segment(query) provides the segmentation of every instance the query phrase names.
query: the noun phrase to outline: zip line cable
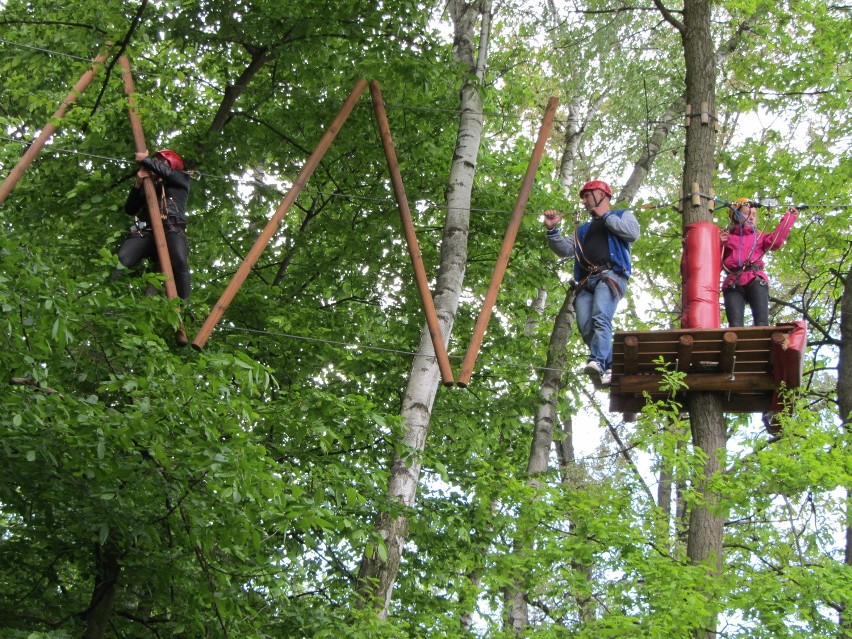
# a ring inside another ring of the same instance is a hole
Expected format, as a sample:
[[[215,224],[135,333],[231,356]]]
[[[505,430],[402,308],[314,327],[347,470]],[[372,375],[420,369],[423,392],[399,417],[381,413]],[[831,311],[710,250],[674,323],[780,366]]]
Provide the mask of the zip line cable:
[[[191,173],[195,179],[211,179],[241,185],[254,186],[272,190],[283,196],[284,192],[279,186],[258,181],[254,178],[242,178],[195,171]],[[95,154],[49,145],[42,151],[63,155],[78,156],[131,167],[136,165],[135,160]],[[326,191],[305,187],[302,192],[326,197],[382,204],[394,204],[385,198]],[[648,203],[626,207],[638,211],[674,208],[675,203]],[[829,203],[809,204],[799,204],[814,209],[833,209],[852,208],[852,204]],[[474,207],[469,207],[470,212],[505,215],[511,215],[512,211],[508,210]],[[723,204],[722,208],[732,203],[717,197],[702,193],[694,193]],[[0,135],[0,140],[11,143],[27,146],[28,142]],[[437,204],[430,204],[430,207],[448,210],[455,208]],[[524,216],[540,216],[542,212],[526,211]],[[565,212],[566,219],[577,211]],[[682,199],[686,200],[694,194],[687,194]]]
[[[331,345],[353,350],[380,352],[436,361],[436,357],[432,355],[423,355],[413,351],[348,342],[292,334],[237,326],[221,326],[218,330],[225,330],[235,333],[257,334],[271,337]],[[528,371],[532,369],[541,372],[551,371],[564,373],[569,368],[556,368],[541,366],[515,364],[490,360],[482,362],[486,367],[489,363],[492,367],[501,366],[508,368],[516,368]],[[449,355],[450,359],[462,360],[465,355]],[[514,382],[505,378],[500,378],[506,381]]]
[[[52,50],[22,43],[15,42],[0,38],[0,44],[4,44],[21,48],[40,52],[81,61],[91,62],[91,58],[88,58],[67,53]]]
[[[402,103],[385,103],[386,109],[395,109],[416,112],[442,114],[459,114],[463,112],[459,109],[437,108],[418,105],[409,105]],[[75,55],[17,42],[0,38],[0,44],[5,44],[10,46],[33,50],[48,54],[88,62],[92,59]],[[484,116],[523,121],[527,120],[523,116],[510,114],[500,111],[481,111],[472,115]],[[663,124],[670,124],[670,121],[641,119],[643,120],[620,120],[626,124],[643,124],[657,126]],[[561,121],[558,117],[555,121],[565,126],[568,122],[567,118]],[[362,105],[358,105],[358,108],[369,108]],[[684,127],[681,123],[679,126]]]
[[[7,45],[86,62],[92,61],[88,58],[0,38],[0,44]],[[194,171],[193,174],[199,178],[217,179],[238,184],[247,184],[275,190],[280,193],[278,186],[265,184],[254,179],[243,179],[217,175]],[[75,155],[133,166],[136,161],[52,147],[51,150],[68,155]],[[460,113],[460,110],[448,109],[441,109],[398,103],[387,103],[385,107],[413,111],[444,113]],[[329,197],[341,197],[354,200],[379,202],[384,203],[384,199],[346,194],[332,193],[306,189],[303,191]],[[675,204],[651,204],[628,207],[637,210],[651,210],[661,208],[673,208]],[[809,208],[851,208],[852,204],[800,204]],[[732,205],[727,201],[705,193],[693,193],[721,204],[719,208]],[[495,213],[511,215],[513,211],[477,208],[470,208],[470,212]],[[25,146],[31,143],[0,135],[0,140],[21,144]],[[489,113],[483,112],[478,115],[497,115],[508,118],[504,113]],[[525,212],[524,215],[542,215],[536,212]],[[643,123],[656,124],[658,122],[642,120]],[[687,200],[692,194],[687,194],[681,200]],[[440,206],[448,211],[450,207]]]

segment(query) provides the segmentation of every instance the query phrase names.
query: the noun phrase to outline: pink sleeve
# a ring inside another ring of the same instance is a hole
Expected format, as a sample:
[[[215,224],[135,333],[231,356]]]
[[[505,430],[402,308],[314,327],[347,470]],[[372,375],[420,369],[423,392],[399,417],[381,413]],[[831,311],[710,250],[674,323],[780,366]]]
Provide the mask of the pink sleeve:
[[[776,250],[782,246],[787,239],[791,229],[797,218],[798,212],[793,213],[784,213],[779,224],[772,233],[764,234],[761,241],[762,247],[764,251]]]

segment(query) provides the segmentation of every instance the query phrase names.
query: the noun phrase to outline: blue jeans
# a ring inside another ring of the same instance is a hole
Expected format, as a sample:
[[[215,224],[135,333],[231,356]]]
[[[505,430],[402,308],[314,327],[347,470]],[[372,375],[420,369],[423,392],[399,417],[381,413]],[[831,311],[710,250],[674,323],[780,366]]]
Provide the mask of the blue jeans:
[[[590,350],[589,361],[597,361],[604,370],[610,369],[612,362],[612,320],[619,302],[626,292],[627,278],[610,270],[602,273],[590,276],[576,294],[574,304],[576,319],[582,338]],[[619,291],[617,293],[603,280],[602,276],[614,281],[618,286]]]

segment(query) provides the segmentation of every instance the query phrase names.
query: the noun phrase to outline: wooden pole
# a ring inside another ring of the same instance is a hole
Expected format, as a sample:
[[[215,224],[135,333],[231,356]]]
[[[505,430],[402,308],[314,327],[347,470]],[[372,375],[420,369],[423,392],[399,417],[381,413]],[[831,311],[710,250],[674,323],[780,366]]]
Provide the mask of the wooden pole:
[[[738,337],[736,333],[731,331],[727,331],[723,335],[720,355],[719,370],[724,373],[729,373],[733,372],[735,363],[735,355],[737,347]]]
[[[105,60],[107,56],[107,50],[96,57],[91,68],[83,74],[55,112],[52,117],[43,128],[36,140],[32,142],[20,160],[0,186],[0,205],[3,202],[16,185],[23,174],[56,130],[59,122],[63,119],[68,108],[75,102],[78,97],[90,84],[98,68]]]
[[[268,243],[276,231],[282,219],[294,202],[326,152],[367,85],[366,79],[359,79],[345,103],[322,137],[315,150],[303,167],[284,199],[263,230],[216,304],[192,343],[193,348],[200,351],[204,345]]]
[[[471,375],[498,292],[509,261],[510,254],[523,218],[525,206],[530,195],[537,171],[552,124],[558,102],[557,97],[551,97],[548,102],[537,140],[506,232],[488,290],[463,361],[457,384],[462,387],[466,387],[470,380]]]
[[[170,258],[155,187],[152,179],[148,177],[143,179],[143,187],[156,249],[161,270],[165,277],[165,287],[167,298],[172,299],[178,297]],[[129,61],[127,57],[123,55],[118,58],[122,71],[125,92],[128,98],[128,110],[136,153],[147,154],[145,139],[135,100],[135,88]],[[182,324],[176,332],[176,339],[179,345],[186,345],[188,340]]]
[[[371,81],[369,85],[372,100],[397,203],[410,257],[436,358],[444,385],[449,386],[454,385],[454,377],[434,304],[420,250],[396,155],[380,88],[377,81]]]
[[[635,374],[638,369],[638,364],[639,348],[638,350],[639,341],[637,337],[632,335],[629,335],[624,337],[624,374],[626,375]]]
[[[687,373],[690,369],[693,355],[694,339],[691,335],[683,335],[679,337],[677,349],[677,372]]]

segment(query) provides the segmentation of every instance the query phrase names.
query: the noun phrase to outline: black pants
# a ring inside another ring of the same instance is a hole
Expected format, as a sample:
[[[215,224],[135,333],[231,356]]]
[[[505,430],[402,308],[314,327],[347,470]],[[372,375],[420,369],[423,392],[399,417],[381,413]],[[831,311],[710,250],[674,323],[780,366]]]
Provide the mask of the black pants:
[[[190,297],[190,276],[188,264],[188,246],[185,231],[185,224],[170,220],[164,224],[167,245],[172,267],[176,289],[179,297],[185,300]],[[154,236],[151,231],[130,234],[122,245],[118,252],[119,261],[126,267],[132,268],[143,259],[150,258],[156,269],[160,271]]]
[[[737,286],[728,288],[723,291],[724,303],[729,327],[744,327],[744,314],[746,302],[752,313],[754,326],[769,326],[768,316],[769,296],[767,283],[761,277],[757,277],[745,287]]]

